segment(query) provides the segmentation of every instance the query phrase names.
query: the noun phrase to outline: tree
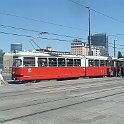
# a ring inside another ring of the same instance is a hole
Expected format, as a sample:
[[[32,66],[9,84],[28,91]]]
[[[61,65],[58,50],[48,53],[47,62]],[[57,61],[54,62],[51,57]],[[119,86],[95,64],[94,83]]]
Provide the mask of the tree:
[[[118,53],[118,58],[123,58],[122,54],[119,50]]]

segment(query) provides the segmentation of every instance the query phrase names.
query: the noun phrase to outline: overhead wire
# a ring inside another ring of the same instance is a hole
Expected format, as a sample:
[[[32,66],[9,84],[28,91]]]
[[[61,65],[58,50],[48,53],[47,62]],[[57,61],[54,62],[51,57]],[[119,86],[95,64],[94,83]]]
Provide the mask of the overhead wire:
[[[18,18],[20,18],[33,21],[41,22],[50,24],[57,25],[63,27],[75,29],[74,27],[67,26],[59,24],[54,23],[41,20],[30,18],[16,15],[8,13],[0,12],[0,14],[8,16],[12,16]],[[91,10],[102,15],[112,19],[115,21],[117,21],[123,23],[124,23],[124,21],[121,21],[117,19],[105,14],[94,9],[90,8],[90,10]],[[28,31],[39,32],[39,31],[27,29],[21,28],[19,28],[12,26],[0,25],[0,26],[5,27],[9,27],[15,29],[25,30]],[[83,4],[81,4],[72,0],[68,0],[78,5],[82,6],[86,8],[87,8],[89,7]],[[51,34],[59,36],[61,36],[72,37],[70,36],[57,34],[55,33],[49,33]],[[75,28],[81,30],[83,29],[77,28]],[[85,31],[89,31],[87,30],[85,29]],[[83,38],[78,38],[81,39]]]
[[[12,26],[0,25],[0,26],[5,27],[13,28],[17,30],[21,30],[30,31],[37,32],[38,33],[49,34],[60,36],[63,36],[71,38],[76,38],[78,37],[67,36],[69,35],[64,35],[53,33],[46,32],[42,32],[34,30],[28,29],[17,27]],[[18,36],[29,37],[27,38],[31,37],[29,38],[35,38],[33,36],[29,35],[19,34],[15,33],[1,32],[0,31],[1,34],[5,34]],[[52,38],[40,37],[41,39],[48,40],[54,40],[58,41],[71,42],[71,41],[66,40],[62,39]],[[122,46],[124,46],[124,45],[117,44],[117,45]],[[112,45],[114,44],[112,43],[108,43]],[[84,38],[80,38],[78,39],[82,39]]]
[[[78,2],[72,1],[74,0],[68,0],[74,3],[75,4],[80,5],[78,6],[83,6],[84,8],[89,9],[95,12],[96,13],[97,13],[106,17],[114,21],[124,24],[124,21],[120,20],[117,19],[111,16],[105,14],[94,9],[92,9],[92,8]],[[117,35],[124,35],[124,34],[118,34],[114,35],[110,35],[113,36],[117,37]],[[120,46],[124,46],[124,45],[117,44]],[[123,48],[122,47],[122,49],[123,49]]]
[[[24,37],[33,38],[32,36],[28,35],[21,34],[13,33],[6,32],[0,31],[1,34],[12,35],[16,36],[20,36]]]
[[[122,23],[124,24],[124,21],[120,20],[117,19],[113,17],[103,13],[91,8],[91,7],[85,5],[74,1],[72,0],[68,0],[80,6],[83,6],[84,8],[88,8],[93,11],[99,14],[111,19],[112,20],[117,22]]]
[[[23,28],[19,27],[11,26],[0,24],[0,27],[6,28],[10,28],[18,30],[31,31],[29,32],[42,33],[43,32],[45,34],[49,34],[59,36],[63,36],[64,37],[77,39],[88,40],[86,39],[74,36],[72,36],[61,34],[53,33],[49,32],[41,31],[30,29]]]
[[[18,18],[23,18],[21,19],[29,20],[33,21],[46,23],[54,25],[63,27],[68,28],[70,28],[78,30],[83,30],[80,28],[76,28],[78,27],[74,28],[76,27],[66,26],[64,25],[51,22],[40,20],[27,17],[25,17],[13,14],[1,12],[0,10],[0,14],[3,15],[10,16]],[[124,24],[124,21],[116,19],[116,18],[110,16],[98,11],[94,9],[91,8],[89,9],[95,12],[104,16],[113,20]],[[82,6],[86,8],[87,8],[89,7],[85,5],[74,1],[72,0],[68,0],[80,6]],[[11,28],[15,28],[16,27],[10,26]],[[85,31],[88,31],[86,28]],[[34,31],[33,29],[32,31]]]
[[[7,28],[11,28],[17,30],[22,30],[31,32],[40,33],[46,34],[51,35],[49,34],[53,35],[65,37],[70,38],[79,39],[82,40],[80,39],[84,40],[88,40],[87,39],[79,37],[73,36],[62,34],[53,33],[45,31],[41,31],[30,29],[28,29],[20,27],[13,26],[0,24],[0,27]],[[107,36],[113,36],[117,37],[119,35],[124,35],[124,34],[114,34],[112,35],[113,34]],[[122,46],[123,46],[123,45],[122,44]]]
[[[22,18],[23,19],[35,21],[40,22],[46,23],[54,25],[63,27],[68,28],[70,28],[78,30],[82,30],[83,29],[67,26],[63,25],[50,22],[41,20],[39,20],[31,18],[20,16],[12,14],[0,12],[0,14],[8,16],[12,16],[18,18]],[[17,27],[14,26],[0,25],[1,27],[8,28],[12,28],[17,30],[21,30],[30,31],[37,33],[42,33],[40,31],[28,29]],[[103,13],[91,8],[89,9],[91,10],[106,17],[111,19],[117,22],[122,23],[124,24],[124,21],[119,20]],[[72,38],[84,39],[85,38],[74,37],[67,35],[62,35],[60,34],[47,32],[47,34],[50,34],[58,36],[62,36]],[[33,37],[32,36],[19,34],[13,33],[4,32],[0,32],[0,33],[5,34],[9,34],[19,36]],[[76,2],[72,0],[68,0],[76,4],[84,7],[87,8],[87,6],[80,3]],[[41,39],[54,40],[62,41],[66,41],[68,40],[55,39],[51,39],[53,38],[49,39],[51,38],[43,38]],[[124,34],[116,34],[119,35],[124,35]],[[118,45],[120,46],[124,46],[124,45]],[[87,31],[89,30],[84,30]],[[114,34],[113,36],[115,36]]]
[[[5,32],[0,31],[1,34],[10,35],[19,36],[23,37],[32,38],[33,40],[34,37],[30,35],[20,34],[15,33]],[[55,41],[68,42],[72,42],[70,41],[59,39],[50,38],[42,37],[38,37],[38,38],[46,40],[55,40],[53,41],[57,40]],[[119,48],[121,47],[117,48],[119,47],[115,47],[117,49],[124,49],[124,48]],[[115,48],[112,46],[107,46],[113,48]],[[31,44],[33,47],[34,48],[33,44],[31,42]],[[34,43],[36,44],[35,41]],[[108,43],[111,44],[113,43]],[[33,41],[32,39],[31,41]],[[85,41],[84,43],[86,43]],[[40,49],[41,49],[41,48],[40,47]]]
[[[80,28],[69,26],[64,25],[51,22],[40,20],[27,17],[20,16],[12,14],[6,13],[0,11],[0,14],[3,15],[10,16],[23,19],[32,21],[45,23],[57,26],[66,28],[78,30],[83,30]],[[85,31],[87,31],[86,29]]]
[[[11,35],[24,37],[31,38],[35,38],[33,36],[29,35],[22,34],[14,33],[6,32],[0,31],[1,34]],[[38,37],[38,38],[46,40],[54,40],[59,41],[70,42],[72,41],[62,39],[52,38],[42,37]]]

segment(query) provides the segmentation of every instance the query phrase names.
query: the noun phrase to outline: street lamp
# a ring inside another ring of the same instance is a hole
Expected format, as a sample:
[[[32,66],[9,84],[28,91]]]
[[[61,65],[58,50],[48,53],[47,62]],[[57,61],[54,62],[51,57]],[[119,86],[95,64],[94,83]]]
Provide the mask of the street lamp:
[[[88,9],[89,15],[89,34],[88,39],[89,51],[88,55],[92,55],[91,46],[91,37],[90,24],[90,7],[85,7]]]

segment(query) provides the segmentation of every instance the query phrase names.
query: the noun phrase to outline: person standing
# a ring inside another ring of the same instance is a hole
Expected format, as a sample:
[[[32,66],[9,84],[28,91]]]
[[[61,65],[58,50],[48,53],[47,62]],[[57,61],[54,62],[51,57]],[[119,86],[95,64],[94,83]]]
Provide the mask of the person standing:
[[[2,70],[0,70],[0,87],[2,84],[6,84],[6,83],[3,78],[2,74]]]
[[[0,70],[0,86],[1,86],[3,81],[2,70]]]
[[[124,77],[124,67],[121,67],[121,76]]]
[[[120,77],[121,75],[121,69],[118,65],[117,70],[117,77]]]

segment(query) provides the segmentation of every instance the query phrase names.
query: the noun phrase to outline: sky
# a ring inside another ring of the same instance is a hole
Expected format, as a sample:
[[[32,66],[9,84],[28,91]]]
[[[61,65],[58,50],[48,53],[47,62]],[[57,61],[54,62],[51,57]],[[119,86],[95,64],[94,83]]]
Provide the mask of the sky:
[[[82,38],[82,42],[87,42],[88,32],[88,9],[83,6],[89,6],[91,9],[91,34],[100,33],[107,33],[109,40],[109,52],[113,57],[113,43],[116,39],[116,56],[118,51],[120,51],[124,54],[124,25],[124,0],[0,0],[0,48],[7,52],[10,51],[10,43],[22,43],[23,47],[23,50],[32,50],[38,47],[32,42],[32,38],[41,48],[45,48],[47,46],[52,46],[53,50],[64,51],[70,51],[70,47],[71,41],[75,38]],[[48,32],[41,35],[38,34],[41,32]],[[40,38],[37,37],[40,36]]]

